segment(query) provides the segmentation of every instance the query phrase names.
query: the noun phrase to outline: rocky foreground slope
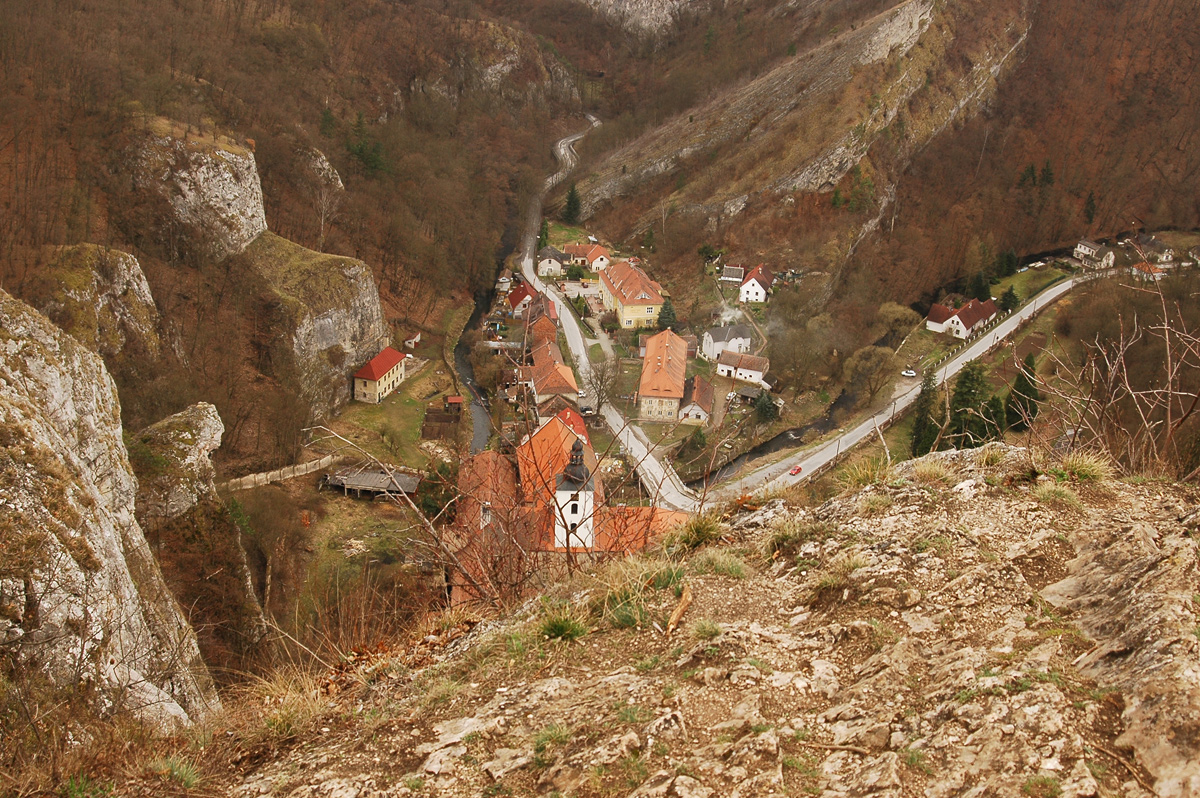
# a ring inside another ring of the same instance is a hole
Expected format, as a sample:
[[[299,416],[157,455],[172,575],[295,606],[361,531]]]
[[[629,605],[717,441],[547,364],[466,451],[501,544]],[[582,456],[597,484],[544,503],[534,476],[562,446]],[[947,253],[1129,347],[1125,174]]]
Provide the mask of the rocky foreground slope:
[[[904,466],[885,481],[810,509],[791,509],[778,500],[723,527],[727,543],[690,551],[682,561],[645,558],[610,566],[599,578],[581,578],[503,622],[455,626],[452,619],[407,651],[364,656],[327,683],[328,711],[313,733],[279,753],[264,747],[243,760],[260,761],[228,785],[232,794],[359,797],[383,795],[709,796],[1090,796],[1200,796],[1200,602],[1195,535],[1188,523],[1196,491],[1158,483],[1074,483],[1080,502],[1034,470],[1027,452],[995,446],[975,452],[940,454]],[[673,636],[660,631],[685,592],[695,598]],[[572,642],[546,637],[570,629],[573,618],[589,630]]]

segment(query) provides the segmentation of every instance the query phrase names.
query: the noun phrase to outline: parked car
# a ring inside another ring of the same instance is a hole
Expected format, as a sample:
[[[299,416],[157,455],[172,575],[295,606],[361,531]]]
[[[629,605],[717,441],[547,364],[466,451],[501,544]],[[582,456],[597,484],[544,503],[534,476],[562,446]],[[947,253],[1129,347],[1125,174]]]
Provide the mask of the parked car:
[[[580,411],[582,416],[587,416],[594,415],[595,411],[592,407],[588,406],[581,406]]]
[[[800,474],[802,470],[802,465],[795,465],[789,472],[790,475],[795,476]]]
[[[910,378],[918,376],[915,370],[910,369],[906,369],[901,372],[901,376]]]

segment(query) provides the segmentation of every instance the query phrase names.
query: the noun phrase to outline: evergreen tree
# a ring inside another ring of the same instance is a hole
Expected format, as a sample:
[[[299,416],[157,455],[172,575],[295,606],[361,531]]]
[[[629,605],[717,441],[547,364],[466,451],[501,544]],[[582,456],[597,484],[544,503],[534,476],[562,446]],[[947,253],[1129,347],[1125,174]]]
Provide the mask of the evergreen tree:
[[[653,228],[652,226],[647,228],[643,238],[642,247],[648,251],[653,252],[656,250],[655,236]]]
[[[1037,174],[1035,166],[1030,163],[1022,172],[1018,183],[1018,187],[1023,187],[1027,185],[1032,185],[1036,186],[1037,182]]]
[[[831,203],[834,208],[840,208],[846,203],[839,188],[834,190],[831,200]]]
[[[775,420],[778,417],[779,411],[778,407],[770,396],[768,392],[764,390],[758,396],[755,401],[754,406],[757,419],[762,423],[768,423]]]
[[[974,274],[969,283],[967,293],[980,301],[987,301],[991,296],[991,285],[988,276],[984,270],[980,270]]]
[[[674,329],[678,322],[676,312],[670,299],[664,297],[664,301],[658,317],[658,326],[660,330]]]
[[[1085,221],[1090,225],[1094,222],[1096,211],[1096,202],[1094,192],[1090,191],[1085,202],[1084,211]]]
[[[915,416],[910,441],[910,451],[915,458],[931,451],[940,429],[938,397],[935,372],[929,369],[923,376],[921,390],[914,405]]]
[[[1047,159],[1044,163],[1039,177],[1038,184],[1044,187],[1052,186],[1054,184],[1055,178],[1054,172],[1049,159]]]
[[[951,418],[950,428],[956,439],[956,446],[961,449],[978,447],[988,439],[987,423],[983,414],[984,407],[988,400],[988,391],[982,365],[976,360],[965,365],[956,379],[950,407]]]
[[[562,214],[562,218],[565,223],[569,225],[574,225],[578,223],[581,211],[581,202],[575,183],[569,187]]]
[[[1005,402],[1005,414],[1008,427],[1014,430],[1024,430],[1037,415],[1041,398],[1034,379],[1036,372],[1036,363],[1032,353],[1029,353],[1019,370],[1011,391]]]
[[[537,245],[537,249],[540,250],[548,245],[548,219],[543,218],[538,236]]]
[[[999,309],[1005,312],[1009,312],[1016,309],[1020,303],[1020,298],[1011,284],[999,299]]]

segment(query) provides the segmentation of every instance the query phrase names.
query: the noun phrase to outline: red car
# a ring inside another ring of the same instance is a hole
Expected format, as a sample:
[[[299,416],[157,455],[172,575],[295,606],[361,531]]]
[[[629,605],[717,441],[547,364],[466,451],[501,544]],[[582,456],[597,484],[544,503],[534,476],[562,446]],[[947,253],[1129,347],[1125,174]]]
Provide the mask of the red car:
[[[796,464],[789,472],[790,475],[794,476],[800,474],[802,470],[802,466]]]

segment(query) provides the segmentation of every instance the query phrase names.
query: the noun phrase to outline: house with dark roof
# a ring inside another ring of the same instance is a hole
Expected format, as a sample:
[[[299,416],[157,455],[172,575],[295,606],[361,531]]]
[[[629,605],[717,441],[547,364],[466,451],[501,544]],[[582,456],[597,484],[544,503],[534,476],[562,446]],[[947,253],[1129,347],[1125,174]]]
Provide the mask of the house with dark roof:
[[[620,261],[611,265],[600,274],[600,292],[604,307],[615,312],[621,329],[629,329],[657,326],[658,316],[664,301],[661,285],[652,279],[642,270],[626,261]]]
[[[740,286],[739,293],[739,301],[743,303],[761,303],[766,302],[770,289],[774,282],[774,275],[765,265],[760,264],[746,274]]]
[[[731,377],[736,380],[755,384],[762,385],[763,378],[769,368],[769,359],[749,354],[741,354],[726,350],[717,360],[717,373],[721,376]]]
[[[704,332],[701,338],[699,351],[701,357],[711,361],[717,360],[724,351],[728,350],[738,353],[750,352],[752,337],[750,326],[741,324],[710,328]]]
[[[1074,256],[1084,267],[1093,269],[1106,268],[1112,268],[1115,263],[1115,253],[1109,248],[1097,242],[1087,239],[1082,239],[1075,247],[1073,252]]]
[[[570,262],[568,256],[553,246],[545,246],[537,254],[537,275],[544,277],[557,277],[562,275],[564,263]]]
[[[379,403],[405,380],[405,356],[391,347],[386,347],[353,375],[353,396],[355,400],[371,403]]]
[[[732,283],[740,285],[743,281],[745,276],[745,268],[740,265],[725,265],[723,269],[718,281],[723,282]]]
[[[968,338],[994,318],[998,312],[995,302],[989,298],[985,303],[973,298],[960,308],[955,309],[939,304],[932,305],[926,321],[926,328],[937,333],[950,332],[954,337],[962,339]]]
[[[711,417],[713,411],[714,391],[712,383],[704,377],[697,375],[686,380],[679,413],[680,420],[684,423],[706,425]]]
[[[646,420],[665,421],[676,421],[679,417],[680,403],[684,396],[686,365],[686,342],[671,330],[665,330],[648,339],[637,395],[639,417]]]

